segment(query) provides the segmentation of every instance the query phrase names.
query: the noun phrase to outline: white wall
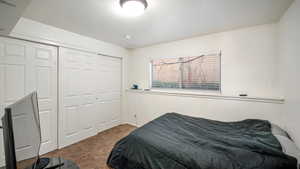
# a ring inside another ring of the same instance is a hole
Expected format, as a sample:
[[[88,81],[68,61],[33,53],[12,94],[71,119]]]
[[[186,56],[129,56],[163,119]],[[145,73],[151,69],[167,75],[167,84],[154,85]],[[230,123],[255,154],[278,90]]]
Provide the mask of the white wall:
[[[236,96],[241,92],[246,92],[251,97],[259,97],[282,98],[282,91],[279,84],[277,36],[278,34],[277,24],[269,24],[231,31],[203,36],[194,38],[142,48],[131,51],[132,55],[128,59],[128,87],[133,84],[137,84],[143,88],[149,88],[149,62],[151,58],[187,56],[195,56],[206,52],[222,50],[222,59],[221,63],[222,75],[222,95]],[[164,113],[172,111],[195,116],[227,121],[234,120],[239,120],[247,118],[254,118],[267,119],[284,127],[282,109],[282,104],[252,102],[246,101],[199,98],[172,96],[127,92],[127,119],[129,123],[141,125]],[[136,113],[137,119],[133,118]]]
[[[280,60],[281,66],[282,84],[284,91],[284,96],[286,100],[284,107],[284,115],[288,129],[299,147],[300,147],[300,122],[299,124],[300,116],[300,80],[299,76],[300,70],[300,55],[299,51],[300,45],[300,0],[296,0],[282,18],[279,24],[280,28],[280,37],[279,41],[280,51]]]
[[[173,96],[154,94],[148,94],[136,92],[127,92],[127,103],[128,119],[129,123],[134,124],[140,126],[156,118],[165,113],[170,112],[175,112],[188,115],[197,117],[201,117],[223,121],[231,121],[242,120],[248,118],[253,118],[269,120],[284,127],[282,119],[284,115],[281,111],[282,104],[268,103],[257,102],[247,101],[231,100],[223,99],[217,99],[197,98],[191,97]],[[135,114],[138,118],[133,118]]]
[[[151,58],[189,56],[197,56],[203,53],[214,51],[222,50],[221,67],[222,71],[222,94],[227,95],[233,95],[237,96],[240,92],[248,93],[249,96],[260,97],[281,97],[282,95],[279,87],[278,64],[277,37],[277,24],[270,24],[231,31],[204,36],[147,47],[134,50],[131,51],[132,55],[129,59],[128,74],[129,81],[128,84],[131,85],[134,83],[138,84],[143,88],[149,88],[149,62]]]

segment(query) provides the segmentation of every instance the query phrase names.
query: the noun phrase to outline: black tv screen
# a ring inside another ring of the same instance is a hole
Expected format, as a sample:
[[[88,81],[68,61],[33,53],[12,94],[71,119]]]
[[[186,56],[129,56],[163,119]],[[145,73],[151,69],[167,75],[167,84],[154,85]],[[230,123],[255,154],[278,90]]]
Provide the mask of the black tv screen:
[[[13,132],[12,121],[11,110],[9,109],[5,109],[5,113],[3,117],[2,118],[3,132],[4,146],[5,152],[6,168],[9,169],[13,169],[17,168],[16,163],[15,147],[14,142]]]

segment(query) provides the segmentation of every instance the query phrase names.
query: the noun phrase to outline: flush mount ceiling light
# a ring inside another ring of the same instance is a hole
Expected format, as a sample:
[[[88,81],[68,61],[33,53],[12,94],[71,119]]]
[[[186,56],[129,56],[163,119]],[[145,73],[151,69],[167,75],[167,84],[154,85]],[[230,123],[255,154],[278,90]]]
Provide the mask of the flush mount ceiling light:
[[[147,8],[148,4],[146,0],[120,0],[120,5],[124,13],[125,14],[129,16],[138,16],[144,13],[145,9]]]

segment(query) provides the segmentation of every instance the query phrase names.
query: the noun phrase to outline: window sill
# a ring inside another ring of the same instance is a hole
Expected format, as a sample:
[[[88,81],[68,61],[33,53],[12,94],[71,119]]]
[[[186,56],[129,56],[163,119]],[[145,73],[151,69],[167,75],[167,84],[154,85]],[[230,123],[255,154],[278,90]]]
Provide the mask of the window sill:
[[[275,104],[284,104],[284,99],[278,98],[272,98],[252,97],[245,97],[235,96],[223,95],[219,92],[210,92],[204,93],[185,91],[169,91],[150,89],[152,90],[143,90],[127,89],[126,92],[136,93],[145,94],[159,95],[176,96],[183,97],[202,98],[212,99],[227,100],[245,101],[252,102],[272,103]]]

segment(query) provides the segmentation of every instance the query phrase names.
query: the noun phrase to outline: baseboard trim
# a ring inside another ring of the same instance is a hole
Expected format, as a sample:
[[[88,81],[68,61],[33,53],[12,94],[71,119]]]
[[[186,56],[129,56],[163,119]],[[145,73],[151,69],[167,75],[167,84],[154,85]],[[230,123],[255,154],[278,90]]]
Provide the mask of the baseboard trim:
[[[142,127],[134,123],[130,122],[124,122],[121,124],[126,124],[136,127]]]

